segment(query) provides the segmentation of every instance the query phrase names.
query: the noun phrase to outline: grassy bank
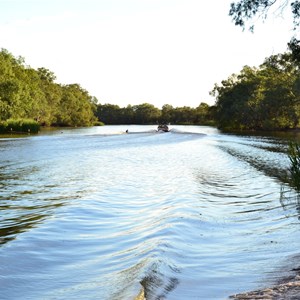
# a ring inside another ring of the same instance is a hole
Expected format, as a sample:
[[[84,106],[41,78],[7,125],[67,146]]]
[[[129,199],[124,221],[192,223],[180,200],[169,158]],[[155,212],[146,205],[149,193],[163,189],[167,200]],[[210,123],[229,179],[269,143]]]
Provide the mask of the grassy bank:
[[[39,123],[34,120],[30,119],[8,119],[8,120],[0,122],[0,133],[4,134],[7,133],[38,133],[40,128],[40,127]]]
[[[290,168],[289,168],[291,179],[291,183],[293,187],[298,191],[296,192],[300,192],[300,144],[299,144],[295,142],[294,143],[290,143],[288,151],[288,155],[290,162]]]

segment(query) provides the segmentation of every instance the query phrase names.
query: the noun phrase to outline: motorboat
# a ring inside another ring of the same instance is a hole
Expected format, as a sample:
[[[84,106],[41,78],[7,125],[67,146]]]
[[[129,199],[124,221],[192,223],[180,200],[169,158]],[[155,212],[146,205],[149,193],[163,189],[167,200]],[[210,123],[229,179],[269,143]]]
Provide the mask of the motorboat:
[[[165,124],[160,124],[157,129],[158,132],[169,132],[169,127]]]

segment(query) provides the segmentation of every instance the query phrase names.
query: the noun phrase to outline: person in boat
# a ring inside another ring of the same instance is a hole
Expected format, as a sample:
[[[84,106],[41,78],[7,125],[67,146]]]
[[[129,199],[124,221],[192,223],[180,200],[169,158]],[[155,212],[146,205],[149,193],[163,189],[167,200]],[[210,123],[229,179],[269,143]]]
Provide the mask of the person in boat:
[[[165,124],[161,124],[159,125],[157,130],[160,131],[168,132],[169,130],[168,126]]]

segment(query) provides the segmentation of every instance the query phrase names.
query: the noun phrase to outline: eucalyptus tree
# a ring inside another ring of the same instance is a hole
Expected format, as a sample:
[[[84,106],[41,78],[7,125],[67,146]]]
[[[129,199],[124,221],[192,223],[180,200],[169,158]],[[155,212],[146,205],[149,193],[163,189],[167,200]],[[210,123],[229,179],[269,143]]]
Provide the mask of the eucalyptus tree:
[[[289,8],[293,19],[293,28],[295,33],[300,24],[300,0],[240,0],[232,2],[230,7],[229,14],[232,18],[236,26],[240,26],[244,29],[247,27],[253,32],[255,25],[254,23],[255,19],[266,19],[270,13],[281,15]],[[288,45],[293,54],[293,58],[300,63],[300,39],[299,41],[295,35],[291,37],[291,39]],[[246,27],[249,21],[251,23]]]
[[[201,102],[197,108],[196,106],[195,113],[195,123],[198,124],[204,124],[209,123],[209,122],[211,118],[209,110],[210,106],[207,103]]]
[[[227,80],[223,80],[220,85],[216,84],[210,95],[216,96],[216,104],[217,110],[216,115],[218,126],[222,128],[238,129],[253,128],[259,126],[259,121],[257,120],[258,112],[258,106],[261,99],[258,92],[259,80],[257,76],[257,69],[245,66],[239,74],[232,74]]]
[[[118,105],[110,104],[98,104],[97,106],[96,115],[98,119],[106,124],[120,124],[121,109]]]
[[[196,120],[195,111],[195,109],[188,106],[185,106],[181,107],[176,107],[173,112],[174,123],[179,124],[194,124]]]
[[[56,80],[56,76],[55,76],[54,72],[51,71],[43,67],[41,67],[37,69],[37,72],[41,80],[51,83],[52,83]]]
[[[227,79],[222,81],[220,85],[216,84],[211,93],[216,97],[216,116],[219,127],[233,129],[277,129],[294,128],[299,126],[300,112],[300,75],[299,68],[291,58],[291,54],[286,53],[284,54],[273,55],[268,58],[257,68],[244,67],[239,74],[234,74]]]
[[[135,113],[132,105],[127,105],[127,106],[121,109],[120,117],[122,125],[123,124],[132,124],[134,119],[134,115]]]
[[[144,103],[142,104],[133,106],[134,114],[134,123],[139,124],[153,124],[158,123],[161,117],[161,111],[153,105],[148,103]]]
[[[292,61],[291,54],[288,53],[273,55],[266,59],[260,67],[260,74],[259,72],[260,80],[261,92],[263,96],[263,100],[260,106],[260,112],[265,121],[265,128],[296,128],[299,124],[299,115],[297,107],[298,107],[300,103],[299,95],[300,97],[299,91],[297,88],[297,84],[300,74],[299,69],[296,64]]]
[[[4,121],[8,119],[33,119],[42,125],[61,125],[76,126],[91,125],[95,120],[94,112],[95,106],[95,99],[86,91],[77,84],[65,85],[61,85],[54,82],[56,78],[54,73],[45,68],[39,68],[36,70],[25,64],[24,58],[20,57],[16,58],[5,49],[0,50],[0,121]]]
[[[174,123],[174,107],[172,105],[168,104],[164,104],[162,107],[161,112],[161,123]]]
[[[87,126],[92,125],[96,121],[96,117],[94,115],[93,107],[92,98],[87,91],[82,88],[79,84],[70,84],[62,86],[62,97],[60,103],[60,108],[57,119],[58,125],[71,126]]]
[[[6,49],[2,49],[0,53],[0,120],[5,120],[12,117],[14,110],[15,103],[19,102],[18,101],[18,93],[20,89],[20,82],[16,77],[14,72],[19,63],[15,57],[9,53]]]

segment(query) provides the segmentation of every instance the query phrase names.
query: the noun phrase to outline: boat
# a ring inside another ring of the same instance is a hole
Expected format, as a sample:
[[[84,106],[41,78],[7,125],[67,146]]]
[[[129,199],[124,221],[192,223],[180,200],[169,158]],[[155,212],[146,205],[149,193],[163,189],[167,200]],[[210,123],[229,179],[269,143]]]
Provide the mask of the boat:
[[[158,132],[169,132],[169,129],[167,125],[165,124],[160,124],[157,129]]]

